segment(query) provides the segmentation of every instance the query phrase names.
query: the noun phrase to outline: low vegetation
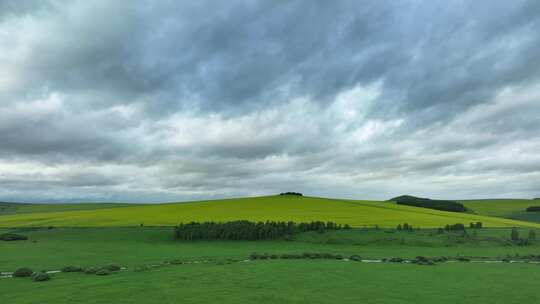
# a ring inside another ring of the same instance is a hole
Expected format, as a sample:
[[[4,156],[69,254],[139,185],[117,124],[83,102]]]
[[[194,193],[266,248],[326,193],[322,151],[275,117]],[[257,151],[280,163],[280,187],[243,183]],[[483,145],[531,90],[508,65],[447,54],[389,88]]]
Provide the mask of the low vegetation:
[[[47,281],[51,279],[50,275],[44,272],[37,272],[39,273],[35,273],[32,278],[34,280],[32,281],[40,282]]]
[[[4,234],[0,234],[0,240],[5,241],[13,241],[24,240],[28,240],[28,237],[23,235],[12,233],[2,233]]]
[[[526,211],[529,212],[540,212],[540,206],[531,206],[527,208]]]
[[[455,201],[443,200],[434,200],[426,198],[422,198],[408,195],[403,195],[390,199],[398,204],[432,209],[444,211],[455,212],[463,212],[467,211],[463,204]]]
[[[83,271],[82,267],[76,266],[66,266],[61,269],[62,272],[81,272]]]
[[[28,277],[32,276],[33,272],[30,268],[19,268],[14,272],[13,272],[12,276],[15,277]]]

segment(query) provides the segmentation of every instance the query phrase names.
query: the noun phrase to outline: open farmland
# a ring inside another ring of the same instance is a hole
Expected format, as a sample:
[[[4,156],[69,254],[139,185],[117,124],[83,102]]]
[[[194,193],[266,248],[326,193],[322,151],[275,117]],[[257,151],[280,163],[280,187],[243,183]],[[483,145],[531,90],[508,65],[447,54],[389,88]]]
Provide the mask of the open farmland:
[[[54,212],[40,212],[0,216],[0,227],[45,227],[49,226],[64,227],[101,227],[146,225],[147,226],[172,226],[182,222],[226,221],[237,220],[266,221],[266,220],[303,222],[316,220],[331,221],[356,227],[368,226],[395,227],[399,224],[410,223],[415,227],[428,228],[433,228],[456,223],[482,222],[485,227],[511,227],[515,226],[530,227],[540,227],[540,224],[486,216],[461,213],[456,213],[399,205],[390,202],[374,201],[358,201],[307,197],[285,196],[269,196],[263,197],[231,199],[182,203],[176,203],[87,210]]]

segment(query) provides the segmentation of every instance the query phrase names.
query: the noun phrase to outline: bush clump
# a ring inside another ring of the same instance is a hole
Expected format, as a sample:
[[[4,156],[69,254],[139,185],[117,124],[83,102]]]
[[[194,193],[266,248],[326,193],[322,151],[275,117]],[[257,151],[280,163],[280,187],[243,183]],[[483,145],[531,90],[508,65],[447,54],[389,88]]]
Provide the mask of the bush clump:
[[[476,229],[481,229],[483,226],[482,222],[472,222],[469,224],[469,228]]]
[[[540,212],[540,206],[531,206],[525,209],[527,210],[525,211],[530,212]]]
[[[14,277],[28,277],[32,276],[33,272],[31,269],[27,268],[19,268],[11,275]]]
[[[102,268],[98,270],[94,273],[97,275],[102,276],[109,275],[111,272],[108,270],[104,268]]]
[[[115,264],[109,264],[103,267],[103,268],[107,270],[113,272],[122,270],[121,269],[121,267],[119,265]]]
[[[40,273],[36,273],[33,277],[33,280],[37,282],[47,281],[51,279],[50,275],[44,272],[38,272]]]
[[[358,255],[351,255],[349,258],[350,260],[355,261],[360,261],[363,259]]]
[[[0,234],[0,240],[5,241],[13,241],[24,240],[28,240],[28,237],[23,235],[12,233],[2,233],[4,234]]]
[[[463,231],[465,230],[465,226],[461,223],[455,223],[457,224],[447,225],[446,225],[444,229],[447,231]]]
[[[84,270],[81,267],[77,266],[73,266],[69,265],[71,266],[66,266],[61,269],[62,272],[81,272]]]
[[[101,269],[98,267],[89,267],[84,270],[85,274],[97,274],[95,273]]]
[[[256,260],[279,259],[339,259],[339,260],[343,259],[343,256],[338,254],[325,253],[309,252],[305,252],[301,254],[282,254],[280,255],[264,253],[265,254],[260,254],[255,252],[250,254],[249,259],[252,260]],[[359,256],[356,257],[360,258]]]

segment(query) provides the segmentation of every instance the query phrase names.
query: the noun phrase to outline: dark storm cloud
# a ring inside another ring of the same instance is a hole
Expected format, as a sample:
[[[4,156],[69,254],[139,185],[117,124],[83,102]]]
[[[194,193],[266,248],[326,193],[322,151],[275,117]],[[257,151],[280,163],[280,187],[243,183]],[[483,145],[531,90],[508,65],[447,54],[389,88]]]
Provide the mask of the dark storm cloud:
[[[540,180],[536,155],[539,149],[540,64],[540,5],[538,1],[315,1],[185,1],[22,1],[0,0],[0,182],[0,199],[42,200],[39,196],[70,200],[160,200],[269,193],[288,187],[321,195],[384,197],[406,191],[442,195],[533,195]],[[475,177],[479,180],[474,190],[455,190],[469,185]],[[506,174],[505,179],[495,180],[492,176]],[[506,185],[502,194],[495,190],[502,184]]]

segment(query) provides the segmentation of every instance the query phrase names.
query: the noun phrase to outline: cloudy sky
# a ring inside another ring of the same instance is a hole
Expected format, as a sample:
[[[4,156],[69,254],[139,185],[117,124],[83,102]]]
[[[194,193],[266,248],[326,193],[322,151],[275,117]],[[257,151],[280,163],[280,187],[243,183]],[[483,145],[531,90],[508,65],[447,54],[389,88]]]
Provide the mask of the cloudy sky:
[[[438,198],[515,197],[540,197],[540,1],[416,1],[220,1],[0,0],[0,200],[33,202],[112,201],[154,202],[271,194],[283,191],[299,191],[310,195],[347,198],[382,199],[405,193]]]

